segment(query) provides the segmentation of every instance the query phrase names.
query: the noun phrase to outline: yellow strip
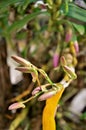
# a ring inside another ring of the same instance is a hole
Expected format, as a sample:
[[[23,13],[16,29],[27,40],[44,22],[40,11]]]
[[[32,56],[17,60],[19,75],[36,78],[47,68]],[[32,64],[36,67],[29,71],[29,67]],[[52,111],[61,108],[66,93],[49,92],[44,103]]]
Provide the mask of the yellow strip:
[[[57,94],[50,98],[46,100],[46,105],[43,111],[43,117],[42,121],[43,125],[43,130],[56,130],[55,120],[54,117],[55,119],[55,114],[58,104],[60,97],[61,99],[62,93],[63,93],[65,88],[63,88],[58,92],[57,93]]]

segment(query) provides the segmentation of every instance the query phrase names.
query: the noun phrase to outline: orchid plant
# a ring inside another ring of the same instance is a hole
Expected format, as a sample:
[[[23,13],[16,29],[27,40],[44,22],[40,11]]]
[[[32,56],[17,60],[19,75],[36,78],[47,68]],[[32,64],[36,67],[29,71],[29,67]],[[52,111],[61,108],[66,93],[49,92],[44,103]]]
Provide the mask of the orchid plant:
[[[83,30],[84,26],[83,24],[86,22],[86,11],[76,5],[75,4],[73,0],[57,0],[51,1],[53,0],[47,0],[39,2],[40,1],[34,0],[26,1],[19,0],[20,6],[16,4],[15,7],[19,6],[18,11],[22,8],[22,11],[20,11],[22,15],[22,20],[21,18],[17,21],[12,23],[11,25],[6,28],[6,31],[11,35],[12,32],[18,33],[21,29],[22,28],[29,23],[29,22],[35,18],[37,18],[36,24],[32,21],[32,25],[34,26],[34,36],[30,37],[29,42],[31,46],[32,43],[43,42],[44,47],[46,48],[53,43],[55,43],[55,48],[53,47],[54,45],[52,45],[52,51],[51,55],[53,68],[57,76],[58,69],[63,71],[64,74],[62,80],[58,82],[53,82],[50,78],[46,72],[46,71],[41,68],[36,66],[24,58],[17,56],[12,56],[12,59],[19,63],[19,67],[15,69],[24,73],[30,73],[32,77],[32,81],[37,85],[32,92],[32,96],[29,98],[23,101],[14,103],[10,105],[8,109],[11,110],[21,108],[25,108],[25,103],[32,100],[32,99],[37,98],[38,101],[41,101],[46,100],[46,104],[43,111],[42,118],[42,122],[43,130],[56,130],[55,117],[56,110],[58,106],[59,101],[66,87],[68,87],[71,82],[77,78],[77,76],[75,72],[75,68],[77,64],[77,55],[79,51],[78,38],[76,32],[80,33],[79,35],[81,35],[84,31],[81,33],[80,28]],[[47,26],[46,23],[42,28],[40,24],[39,26],[40,17],[42,17],[38,15],[43,15],[48,21],[48,22]],[[31,3],[31,10],[29,10],[27,15],[23,16],[24,12],[28,7]],[[41,85],[39,73],[41,75],[46,82],[42,84]],[[9,41],[9,38],[6,32],[2,34],[6,37],[7,41]],[[38,49],[39,52],[40,48],[36,48],[35,51]],[[79,26],[77,21],[78,21],[80,22]],[[27,31],[29,32],[28,35],[31,31],[32,34],[31,30]],[[17,1],[16,0],[13,2],[15,3]],[[40,34],[41,31],[41,36]]]
[[[63,79],[58,83],[53,83],[48,76],[44,70],[37,67],[33,65],[33,64],[26,60],[20,57],[16,56],[12,56],[13,59],[21,65],[22,65],[21,67],[17,67],[16,70],[18,70],[24,73],[30,73],[32,76],[32,80],[33,82],[37,82],[38,84],[38,85],[32,92],[32,97],[29,98],[21,102],[14,103],[11,105],[10,105],[8,109],[11,110],[21,108],[25,108],[25,106],[24,104],[36,97],[37,97],[39,102],[40,101],[46,100],[46,105],[43,112],[43,130],[47,130],[52,128],[54,130],[56,129],[55,122],[54,118],[56,109],[58,105],[59,100],[61,97],[61,96],[65,89],[70,84],[72,80],[76,79],[77,77],[75,73],[75,67],[74,69],[75,65],[73,57],[74,58],[74,56],[76,60],[77,49],[74,47],[74,43],[71,50],[71,43],[70,46],[70,50],[73,55],[73,56],[71,54],[71,61],[69,58],[66,62],[65,56],[63,56],[60,58],[61,62],[61,65],[65,73],[65,75]],[[38,77],[38,72],[44,77],[47,82],[47,83],[42,85],[40,82],[39,75]],[[66,55],[70,54],[69,51]]]

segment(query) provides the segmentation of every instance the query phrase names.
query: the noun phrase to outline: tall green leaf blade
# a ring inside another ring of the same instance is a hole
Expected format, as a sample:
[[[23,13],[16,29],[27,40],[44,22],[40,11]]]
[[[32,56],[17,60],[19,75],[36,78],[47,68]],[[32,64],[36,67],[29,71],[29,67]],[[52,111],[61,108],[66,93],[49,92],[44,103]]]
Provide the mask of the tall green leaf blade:
[[[62,5],[61,10],[62,12],[63,10],[64,15],[68,17],[70,17],[74,19],[78,20],[82,22],[85,22],[86,24],[86,10],[81,8],[76,5],[72,3],[69,3],[68,6],[68,11],[66,13],[66,5],[64,4]]]
[[[36,0],[1,0],[0,3],[0,13],[5,12],[6,11],[8,6],[16,4],[18,4],[23,7],[22,8],[24,11],[30,3],[38,1]]]
[[[19,3],[24,1],[22,0],[2,0],[0,3],[0,11],[4,11],[7,7],[16,3]]]

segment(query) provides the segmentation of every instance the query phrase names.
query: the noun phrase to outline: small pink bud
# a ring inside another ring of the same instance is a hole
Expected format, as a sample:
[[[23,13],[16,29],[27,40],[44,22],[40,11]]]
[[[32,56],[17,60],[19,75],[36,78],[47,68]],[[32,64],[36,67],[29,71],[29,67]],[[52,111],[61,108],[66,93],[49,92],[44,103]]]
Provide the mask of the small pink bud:
[[[70,41],[72,37],[72,31],[73,30],[69,29],[66,34],[65,36],[65,40],[66,42],[70,42]]]
[[[56,67],[58,66],[59,62],[59,54],[55,53],[53,57],[53,66]]]
[[[25,66],[31,66],[31,63],[23,58],[18,56],[12,56],[13,59],[18,63]]]
[[[55,95],[56,93],[56,91],[49,91],[51,92],[47,92],[41,95],[38,99],[38,101],[42,101],[47,99]]]
[[[17,67],[16,70],[26,73],[31,72],[33,72],[33,69],[30,67]]]
[[[12,110],[21,108],[25,108],[25,105],[21,102],[16,102],[18,103],[14,103],[9,106],[8,110]]]
[[[77,54],[79,52],[79,48],[78,41],[75,41],[74,43],[74,47],[76,51]]]
[[[41,87],[37,87],[32,91],[32,95],[34,95],[38,93],[41,89]]]
[[[66,60],[64,56],[61,56],[61,65],[64,66],[62,65],[67,65],[67,64]]]

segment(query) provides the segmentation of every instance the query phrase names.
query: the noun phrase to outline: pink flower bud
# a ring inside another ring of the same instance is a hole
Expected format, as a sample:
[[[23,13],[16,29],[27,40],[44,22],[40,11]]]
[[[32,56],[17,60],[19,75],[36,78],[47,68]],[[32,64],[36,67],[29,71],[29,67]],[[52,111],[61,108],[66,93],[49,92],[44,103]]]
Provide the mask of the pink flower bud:
[[[38,99],[38,101],[42,101],[47,99],[55,95],[56,93],[56,91],[49,91],[51,92],[47,92],[41,95]]]
[[[70,42],[70,41],[72,37],[72,31],[73,30],[69,29],[65,36],[65,40],[66,42]]]
[[[25,73],[32,72],[33,72],[33,69],[30,67],[16,67],[18,68],[14,68],[17,70]]]
[[[32,95],[34,95],[38,93],[41,89],[41,87],[37,87],[32,91]]]
[[[21,108],[25,108],[25,105],[21,102],[16,102],[18,103],[14,103],[9,106],[8,110],[12,110]]]
[[[31,66],[31,63],[23,58],[18,56],[12,56],[13,59],[18,63],[25,66]]]
[[[55,53],[53,57],[53,66],[56,67],[58,66],[59,62],[59,54]]]
[[[77,54],[79,52],[79,48],[78,41],[76,41],[74,43],[74,47]]]
[[[61,65],[64,66],[62,65],[67,65],[67,64],[66,60],[64,56],[61,56]]]

